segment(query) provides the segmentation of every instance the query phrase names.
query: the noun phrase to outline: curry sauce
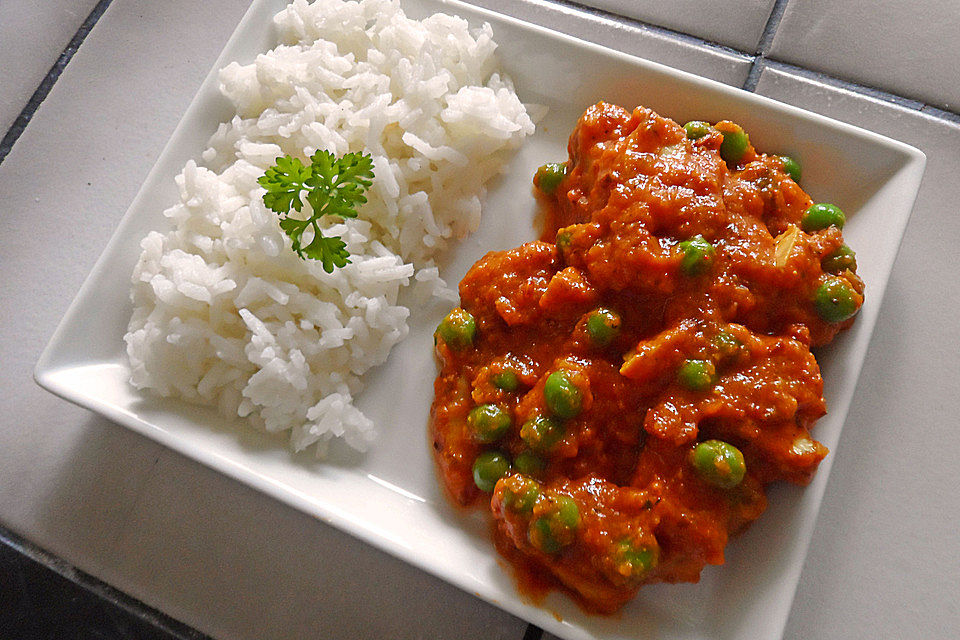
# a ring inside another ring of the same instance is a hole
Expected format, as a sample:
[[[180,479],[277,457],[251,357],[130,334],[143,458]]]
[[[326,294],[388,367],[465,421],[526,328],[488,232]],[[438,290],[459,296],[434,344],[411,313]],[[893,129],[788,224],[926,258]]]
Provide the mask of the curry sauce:
[[[815,204],[797,183],[790,159],[758,153],[734,122],[678,124],[640,106],[632,112],[601,102],[585,111],[568,141],[569,160],[538,174],[536,182],[552,205],[543,240],[484,255],[459,283],[461,305],[439,327],[435,346],[440,365],[430,423],[435,455],[445,486],[457,504],[490,508],[499,550],[521,571],[524,583],[563,587],[591,612],[613,613],[648,582],[696,582],[705,564],[722,564],[728,538],[760,516],[766,507],[765,485],[777,480],[806,484],[827,452],[809,433],[825,411],[820,370],[809,348],[827,343],[852,323],[864,297],[852,252],[842,241],[843,215],[834,206]]]

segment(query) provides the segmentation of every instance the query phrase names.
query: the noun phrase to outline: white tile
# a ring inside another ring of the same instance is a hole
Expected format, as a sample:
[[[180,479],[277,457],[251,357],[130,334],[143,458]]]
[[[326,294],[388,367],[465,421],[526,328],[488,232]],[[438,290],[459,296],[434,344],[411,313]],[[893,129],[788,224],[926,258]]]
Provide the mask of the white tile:
[[[548,0],[466,0],[472,4],[574,36],[587,41],[735,86],[741,86],[747,77],[752,60],[747,56],[715,48],[705,47],[684,39],[679,39],[627,22],[595,14]]]
[[[960,574],[956,515],[960,510],[960,466],[956,462],[956,430],[960,404],[957,382],[960,371],[960,327],[955,310],[960,307],[960,283],[955,266],[956,244],[960,235],[960,218],[955,213],[960,196],[960,154],[960,124],[953,123],[768,67],[762,74],[756,92],[902,140],[925,151],[928,161],[924,181],[893,271],[855,397],[840,441],[823,506],[784,638],[896,638],[908,640],[955,636],[960,628],[960,610],[956,606],[955,576]]]
[[[40,3],[33,0],[3,0],[0,4],[0,138],[7,131],[95,5],[98,0],[46,0]]]
[[[773,58],[828,73],[834,76],[924,101],[955,111],[960,110],[960,68],[956,63],[960,30],[960,8],[957,3],[941,0],[879,0],[868,2],[860,0],[792,0],[788,5],[775,36],[770,54]]]
[[[729,46],[748,53],[755,53],[774,4],[774,0],[714,0],[707,2],[700,0],[675,0],[671,2],[652,0],[581,0],[580,4],[600,9],[653,24]]]

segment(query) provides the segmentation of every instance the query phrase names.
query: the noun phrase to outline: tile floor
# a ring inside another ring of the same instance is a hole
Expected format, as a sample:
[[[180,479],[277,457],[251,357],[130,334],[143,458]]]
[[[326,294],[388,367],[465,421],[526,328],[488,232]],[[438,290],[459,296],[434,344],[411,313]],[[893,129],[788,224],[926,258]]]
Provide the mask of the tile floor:
[[[700,0],[675,0],[671,2],[658,2],[651,0],[584,0],[578,4],[664,27],[679,33],[689,34],[745,52],[752,53],[756,51],[774,6],[774,0],[718,0],[711,2]]]
[[[216,638],[361,637],[534,639],[539,630],[347,536],[42,391],[29,380],[35,360],[247,4],[244,0],[137,2],[133,0],[60,0],[44,3],[5,0],[0,5],[0,174],[0,265],[2,395],[5,399],[0,436],[0,522],[30,549],[43,548],[61,558],[51,562],[78,567],[135,598],[122,604],[147,613],[151,606],[190,626],[164,633],[208,634]],[[850,0],[682,0],[665,12],[663,3],[622,1],[476,0],[481,5],[886,134],[917,146],[928,155],[927,173],[896,264],[840,446],[784,638],[957,637],[960,633],[950,577],[960,572],[955,518],[960,498],[943,488],[960,483],[951,452],[958,402],[960,281],[950,260],[960,235],[956,204],[960,199],[960,69],[955,64],[960,11],[948,1],[854,3]],[[304,553],[297,556],[274,543],[281,539],[304,540]],[[352,580],[357,571],[380,578],[364,591]],[[39,615],[65,615],[36,594]],[[62,234],[37,235],[38,222]],[[318,585],[338,586],[317,601]],[[323,548],[337,549],[335,563],[324,557]],[[104,626],[101,637],[125,637]],[[54,584],[46,597],[61,598]]]
[[[862,2],[858,0],[794,0],[788,4],[769,53],[772,58],[796,64],[865,85],[883,88],[893,93],[920,100],[955,112],[960,111],[960,87],[956,82],[957,33],[960,26],[960,8],[956,3],[933,0]]]
[[[97,0],[52,0],[38,4],[30,0],[5,0],[0,6],[0,85],[0,131],[7,131],[51,70],[97,3]]]

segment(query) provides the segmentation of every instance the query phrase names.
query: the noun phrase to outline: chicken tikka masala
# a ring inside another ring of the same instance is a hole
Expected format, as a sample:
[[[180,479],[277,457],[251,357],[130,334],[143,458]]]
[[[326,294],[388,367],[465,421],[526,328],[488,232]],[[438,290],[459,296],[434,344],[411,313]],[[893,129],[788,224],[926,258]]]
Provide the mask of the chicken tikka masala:
[[[800,167],[793,159],[756,152],[742,128],[730,121],[677,123],[641,106],[632,111],[602,102],[586,110],[569,138],[569,161],[541,167],[533,182],[551,206],[543,240],[487,254],[471,268],[458,287],[462,304],[444,319],[435,336],[440,367],[431,414],[431,436],[441,476],[451,497],[460,505],[490,508],[498,550],[515,565],[524,586],[567,589],[586,610],[610,614],[631,599],[642,585],[657,582],[697,582],[704,565],[722,563],[727,540],[762,514],[766,506],[765,485],[779,480],[807,484],[828,451],[809,432],[825,411],[820,370],[810,348],[826,344],[851,324],[862,303],[864,287],[842,233],[844,215],[834,204],[815,204],[799,185]]]

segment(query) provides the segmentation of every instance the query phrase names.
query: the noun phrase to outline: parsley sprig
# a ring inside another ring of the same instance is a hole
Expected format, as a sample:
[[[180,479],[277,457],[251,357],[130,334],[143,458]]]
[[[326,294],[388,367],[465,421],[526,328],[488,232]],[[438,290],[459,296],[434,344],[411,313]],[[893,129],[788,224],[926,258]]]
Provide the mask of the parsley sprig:
[[[335,267],[344,267],[349,261],[349,253],[340,236],[324,236],[318,224],[321,218],[328,215],[343,218],[357,218],[356,206],[367,202],[364,193],[374,178],[372,156],[358,153],[349,153],[338,159],[329,151],[319,150],[310,158],[311,164],[306,166],[297,158],[287,155],[276,158],[276,162],[257,182],[266,189],[263,199],[264,205],[281,216],[280,226],[291,239],[294,251],[304,259],[321,260],[324,271],[331,273]],[[311,218],[304,220],[289,217],[291,209],[300,212],[306,199],[312,210]],[[303,246],[303,234],[309,228],[313,230],[312,239]]]

